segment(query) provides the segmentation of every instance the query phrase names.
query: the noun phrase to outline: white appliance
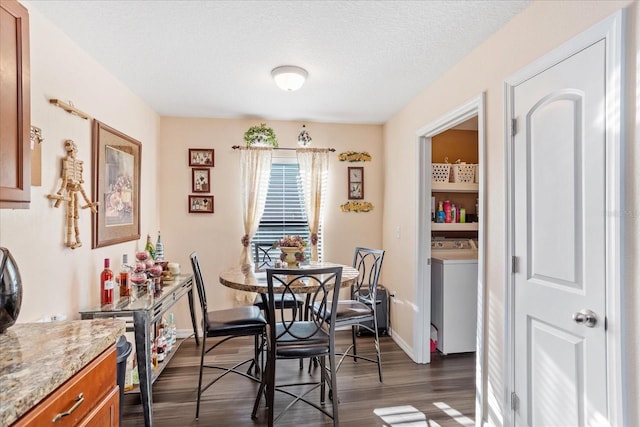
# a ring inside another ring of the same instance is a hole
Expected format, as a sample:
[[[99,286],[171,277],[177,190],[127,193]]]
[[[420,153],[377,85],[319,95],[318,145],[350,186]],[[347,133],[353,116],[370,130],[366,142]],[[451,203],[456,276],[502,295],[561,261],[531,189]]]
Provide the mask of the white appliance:
[[[437,348],[442,354],[472,352],[476,350],[477,293],[477,246],[473,240],[463,239],[432,240],[431,265],[431,322],[438,329]]]

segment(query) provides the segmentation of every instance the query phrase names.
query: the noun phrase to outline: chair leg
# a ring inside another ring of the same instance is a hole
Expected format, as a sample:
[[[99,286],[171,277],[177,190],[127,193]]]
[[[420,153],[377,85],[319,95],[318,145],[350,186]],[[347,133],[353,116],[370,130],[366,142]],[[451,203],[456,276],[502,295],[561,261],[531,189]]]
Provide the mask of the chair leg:
[[[200,405],[202,390],[202,382],[204,362],[204,358],[206,350],[206,334],[203,334],[201,355],[200,366],[199,378],[198,387],[197,402],[196,415],[195,417],[197,421],[199,418],[199,413]]]
[[[383,382],[382,373],[382,366],[380,346],[378,330],[376,326],[375,333],[375,341],[374,341],[376,353],[377,353],[377,362],[379,377],[379,382],[381,383]]]
[[[304,369],[304,358],[300,358],[299,361],[299,369],[302,370]],[[299,316],[298,317],[300,321],[303,321],[303,311],[305,311],[301,308],[297,311],[299,312]],[[296,316],[295,315],[295,312],[296,308],[293,308],[292,311],[292,315]],[[294,306],[297,307],[298,307],[298,305]]]
[[[356,339],[356,331],[358,326],[356,325],[352,325],[352,344],[353,352],[354,356],[358,355],[357,354]],[[358,360],[357,357],[352,357],[355,364]]]
[[[330,372],[330,378],[331,384],[330,384],[332,396],[332,405],[333,421],[334,427],[339,426],[339,414],[338,416],[339,401],[337,385],[337,376],[335,355],[335,351],[332,350],[329,356]]]
[[[320,357],[320,372],[321,370],[320,379],[321,383],[320,388],[320,401],[321,405],[324,405],[325,401],[326,387],[327,380],[327,376],[325,356],[321,356],[323,357]],[[332,370],[332,374],[333,376],[333,372]]]

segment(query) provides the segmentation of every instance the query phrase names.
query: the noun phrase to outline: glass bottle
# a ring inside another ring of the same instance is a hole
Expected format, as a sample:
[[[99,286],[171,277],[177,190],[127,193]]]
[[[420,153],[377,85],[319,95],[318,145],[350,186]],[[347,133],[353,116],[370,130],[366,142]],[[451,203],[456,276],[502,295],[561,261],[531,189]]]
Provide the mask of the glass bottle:
[[[119,297],[129,297],[131,294],[131,287],[130,280],[131,268],[128,263],[128,255],[123,253],[122,259],[122,263],[120,268],[119,277]]]
[[[150,235],[148,233],[147,238],[146,244],[145,246],[145,250],[148,251],[152,259],[155,259],[156,253],[155,254],[155,249],[153,244],[151,241]]]
[[[158,350],[157,343],[157,339],[155,339],[154,341],[153,339],[153,344],[151,352],[151,360],[153,369],[156,370],[158,369],[158,355],[157,348]]]
[[[174,318],[174,314],[170,312],[169,317],[169,324],[168,329],[169,329],[172,346],[176,343],[177,335],[177,331]]]
[[[166,355],[167,343],[164,334],[164,330],[162,326],[162,324],[159,328],[157,338],[156,340],[157,344],[157,357],[158,363],[164,362]]]
[[[115,282],[113,273],[110,269],[110,259],[105,257],[104,262],[104,269],[101,274],[100,279],[100,287],[101,305],[113,304],[114,300],[114,294]]]
[[[162,241],[161,240],[161,235],[159,230],[156,244],[155,249],[155,262],[164,261],[164,245]]]

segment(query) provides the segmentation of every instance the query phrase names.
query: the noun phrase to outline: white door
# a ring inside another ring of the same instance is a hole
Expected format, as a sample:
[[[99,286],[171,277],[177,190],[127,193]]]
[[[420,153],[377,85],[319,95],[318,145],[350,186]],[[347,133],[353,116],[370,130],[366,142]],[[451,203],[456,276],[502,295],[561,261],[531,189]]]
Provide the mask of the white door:
[[[514,418],[517,426],[574,426],[601,425],[607,421],[607,396],[605,324],[606,187],[605,40],[600,40],[517,85],[513,91],[513,107],[516,133],[513,138],[514,274],[514,383],[517,403]]]

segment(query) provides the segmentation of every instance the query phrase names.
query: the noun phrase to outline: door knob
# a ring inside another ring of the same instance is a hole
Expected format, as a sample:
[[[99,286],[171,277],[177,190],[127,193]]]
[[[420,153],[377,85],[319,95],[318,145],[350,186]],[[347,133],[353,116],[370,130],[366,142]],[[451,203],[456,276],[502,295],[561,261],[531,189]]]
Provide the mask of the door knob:
[[[597,323],[597,318],[596,314],[592,311],[588,309],[583,309],[578,312],[575,312],[572,317],[575,322],[579,324],[583,324],[587,327],[593,328]]]

